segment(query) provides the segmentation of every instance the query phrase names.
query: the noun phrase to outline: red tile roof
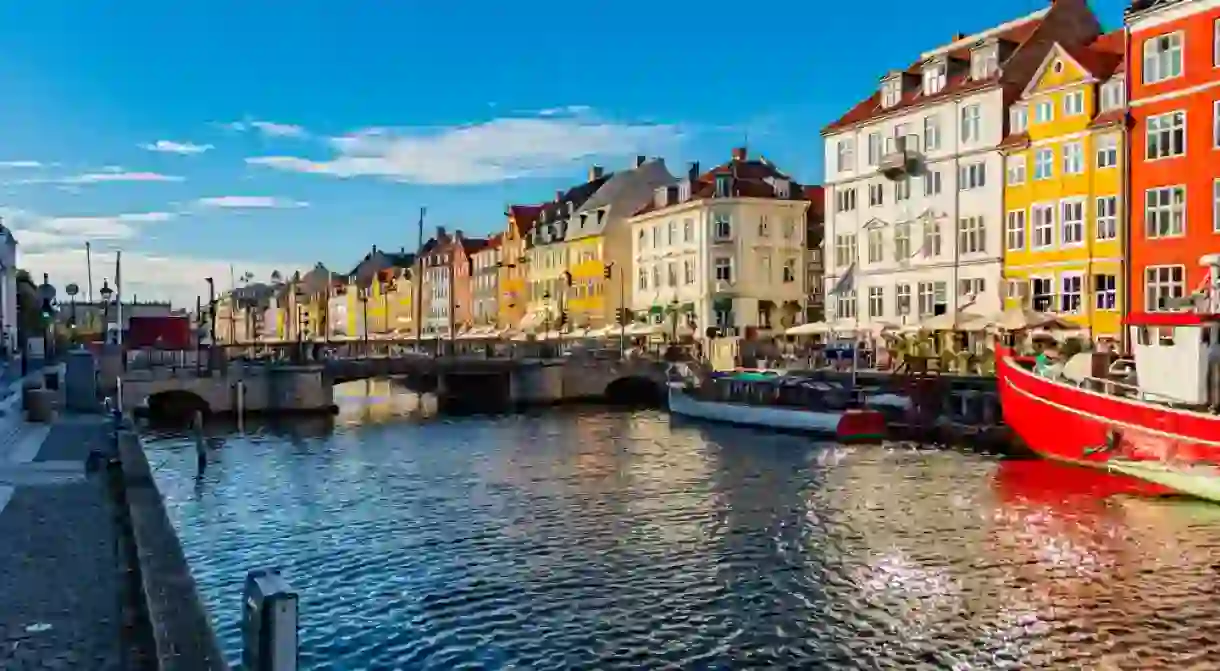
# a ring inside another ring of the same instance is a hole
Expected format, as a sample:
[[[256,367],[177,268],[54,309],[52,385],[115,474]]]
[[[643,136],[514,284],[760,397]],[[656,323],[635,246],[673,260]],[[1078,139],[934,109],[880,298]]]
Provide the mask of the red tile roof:
[[[511,217],[513,224],[515,225],[518,236],[522,236],[530,231],[541,213],[543,205],[510,205],[506,212],[506,216]]]
[[[802,186],[792,181],[790,177],[764,157],[749,159],[745,148],[737,148],[730,160],[714,167],[698,176],[691,185],[689,198],[684,203],[713,197],[715,193],[717,177],[723,175],[731,175],[731,197],[741,197],[779,199],[775,189],[767,179],[790,181],[788,196],[784,200],[803,200]],[[654,199],[634,213],[641,214],[657,209]]]
[[[1030,137],[1027,131],[1018,133],[1011,134],[1004,138],[998,146],[1003,149],[1022,148],[1029,146],[1030,141]]]
[[[920,86],[904,91],[899,103],[886,109],[880,106],[880,90],[874,90],[870,96],[856,105],[842,117],[823,128],[822,133],[827,134],[917,106],[954,97],[968,92],[985,89],[999,82],[998,75],[981,80],[971,80],[967,72],[959,72],[948,77],[945,87],[933,95],[924,95]],[[1044,15],[1016,24],[994,37],[998,40],[1015,44],[1018,48],[1031,38],[1042,24]],[[969,60],[970,48],[960,48],[950,51],[946,56],[951,60]],[[922,76],[922,70],[925,60],[921,59],[908,66],[902,73]]]
[[[1116,31],[1100,36],[1087,46],[1071,47],[1064,47],[1060,45],[1065,51],[1091,74],[1098,79],[1103,81],[1124,69],[1124,36],[1122,31]]]

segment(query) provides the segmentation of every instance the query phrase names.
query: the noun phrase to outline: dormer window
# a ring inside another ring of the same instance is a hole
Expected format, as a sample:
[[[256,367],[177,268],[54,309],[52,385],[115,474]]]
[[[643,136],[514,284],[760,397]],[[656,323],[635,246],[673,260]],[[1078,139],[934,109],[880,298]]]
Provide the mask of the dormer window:
[[[716,176],[715,191],[716,197],[731,197],[731,176],[722,174]]]
[[[774,191],[777,198],[784,199],[789,198],[790,192],[790,182],[786,179],[780,178],[776,178],[773,185]]]
[[[881,89],[881,103],[883,108],[889,108],[897,105],[901,99],[901,80],[900,76],[892,76],[883,81]]]
[[[925,65],[923,72],[923,95],[927,96],[936,94],[944,90],[947,83],[947,63],[943,60]]]
[[[691,183],[689,179],[679,182],[678,189],[678,202],[685,202],[690,199],[691,189]]]
[[[1028,125],[1028,108],[1022,105],[1020,106],[1014,106],[1010,108],[1010,133],[1015,134],[1026,132]]]
[[[667,191],[666,187],[658,187],[654,193],[654,205],[658,208],[662,208],[667,206]]]
[[[970,73],[971,79],[977,81],[989,78],[998,71],[998,45],[994,43],[988,43],[974,49],[971,54],[971,69]]]
[[[1123,79],[1117,79],[1105,83],[1101,89],[1101,111],[1106,112],[1121,109],[1125,106]]]

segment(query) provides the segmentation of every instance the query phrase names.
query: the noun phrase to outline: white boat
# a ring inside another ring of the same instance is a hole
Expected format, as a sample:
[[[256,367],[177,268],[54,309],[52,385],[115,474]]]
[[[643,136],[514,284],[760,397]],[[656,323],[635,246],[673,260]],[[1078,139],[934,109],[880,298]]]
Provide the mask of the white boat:
[[[885,437],[886,423],[883,414],[870,409],[821,410],[778,407],[774,406],[702,400],[690,395],[682,382],[670,382],[668,395],[669,409],[672,414],[703,420],[761,428],[831,435],[842,442],[879,441]]]

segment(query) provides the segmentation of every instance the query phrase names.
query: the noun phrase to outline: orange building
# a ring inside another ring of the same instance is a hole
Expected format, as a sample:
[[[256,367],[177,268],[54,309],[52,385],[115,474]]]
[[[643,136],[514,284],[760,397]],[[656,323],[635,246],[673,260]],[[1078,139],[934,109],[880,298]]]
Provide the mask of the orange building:
[[[1131,116],[1129,198],[1130,206],[1130,283],[1131,309],[1137,311],[1173,309],[1174,299],[1191,295],[1206,278],[1206,269],[1199,265],[1200,255],[1220,252],[1220,0],[1135,0],[1127,11],[1129,90]]]

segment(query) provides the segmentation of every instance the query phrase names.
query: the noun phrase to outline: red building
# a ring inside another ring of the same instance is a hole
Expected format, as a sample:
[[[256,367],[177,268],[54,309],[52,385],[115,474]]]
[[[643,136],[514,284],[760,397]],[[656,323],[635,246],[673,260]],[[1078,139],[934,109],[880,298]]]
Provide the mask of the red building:
[[[1220,84],[1220,0],[1135,0],[1126,12],[1128,81],[1131,116],[1129,198],[1129,249],[1131,309],[1138,312],[1173,308],[1173,299],[1190,295],[1206,278],[1207,270],[1199,265],[1199,256],[1220,251]]]

